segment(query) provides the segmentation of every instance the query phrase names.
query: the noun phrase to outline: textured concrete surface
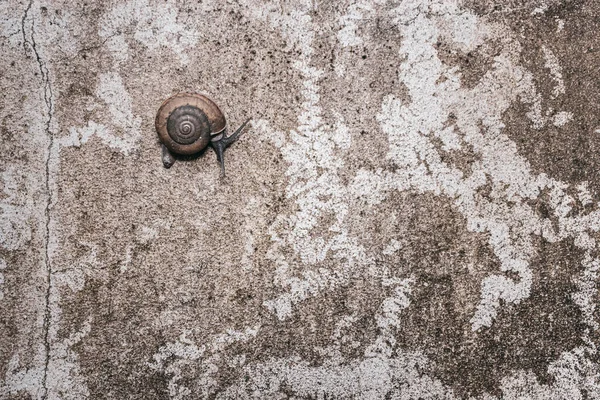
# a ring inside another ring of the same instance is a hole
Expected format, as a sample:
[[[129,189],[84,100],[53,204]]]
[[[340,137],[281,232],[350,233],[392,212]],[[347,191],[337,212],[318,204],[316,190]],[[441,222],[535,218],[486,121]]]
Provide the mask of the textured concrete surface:
[[[0,398],[5,399],[287,399],[600,399],[598,287],[600,211],[600,3],[594,0],[471,0],[231,1],[205,0],[21,1],[0,2],[0,174]],[[221,180],[213,150],[164,170],[153,121],[163,99],[179,91],[200,91],[219,103],[232,127],[253,116],[252,128],[226,152],[228,175]]]

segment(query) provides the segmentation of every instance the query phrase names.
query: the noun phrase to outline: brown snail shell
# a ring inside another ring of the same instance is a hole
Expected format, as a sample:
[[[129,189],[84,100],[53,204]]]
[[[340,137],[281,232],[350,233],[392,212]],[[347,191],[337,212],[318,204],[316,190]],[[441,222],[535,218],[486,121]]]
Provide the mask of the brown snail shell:
[[[156,117],[155,124],[160,140],[172,153],[186,155],[198,153],[210,144],[211,138],[222,133],[225,129],[226,123],[224,115],[215,103],[205,96],[194,93],[179,93],[165,100],[160,107]]]

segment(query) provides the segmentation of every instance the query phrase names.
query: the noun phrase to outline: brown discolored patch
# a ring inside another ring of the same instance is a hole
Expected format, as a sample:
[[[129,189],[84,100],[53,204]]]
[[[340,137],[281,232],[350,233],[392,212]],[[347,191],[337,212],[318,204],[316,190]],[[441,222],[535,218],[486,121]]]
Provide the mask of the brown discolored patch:
[[[377,329],[373,318],[383,298],[380,285],[368,279],[357,278],[347,285],[331,291],[326,291],[301,303],[294,306],[295,311],[293,317],[284,321],[280,321],[270,313],[264,313],[259,334],[246,342],[232,342],[221,352],[219,357],[213,360],[219,371],[213,378],[217,380],[217,387],[223,388],[243,378],[244,370],[231,361],[242,356],[245,365],[259,364],[277,358],[285,359],[299,357],[311,366],[321,366],[331,355],[331,351],[339,351],[341,356],[348,360],[363,357],[366,346],[373,342],[377,334]],[[190,381],[188,387],[193,388],[195,393],[202,392],[201,381]],[[352,316],[352,321],[349,326],[339,327],[339,321]],[[196,367],[192,365],[186,367],[186,376],[194,376]],[[335,339],[336,328],[343,338]],[[177,383],[185,384],[183,380]]]
[[[465,7],[470,9],[479,15],[494,18],[505,18],[510,17],[515,18],[521,16],[531,15],[534,10],[552,10],[561,9],[565,11],[573,11],[580,7],[586,3],[594,3],[586,0],[549,0],[542,3],[538,0],[506,0],[501,3],[493,0],[465,0],[463,3]]]
[[[502,273],[498,261],[487,243],[487,235],[465,231],[466,222],[448,200],[427,194],[398,193],[389,196],[385,203],[369,211],[370,221],[357,218],[353,225],[360,229],[363,240],[381,245],[380,255],[388,239],[396,238],[401,249],[391,255],[381,255],[395,276],[415,278],[412,286],[411,305],[400,314],[401,323],[396,336],[399,346],[405,349],[423,351],[433,363],[435,375],[462,397],[475,396],[486,392],[499,395],[499,381],[516,369],[532,370],[541,381],[548,384],[547,366],[562,353],[580,345],[584,327],[578,307],[570,297],[576,288],[571,278],[581,272],[580,261],[583,253],[569,241],[551,244],[534,236],[534,247],[538,250],[530,264],[534,277],[531,295],[519,304],[503,305],[491,327],[473,333],[470,321],[480,300],[481,283],[486,276]],[[519,276],[508,274],[515,280]]]
[[[461,87],[471,89],[479,83],[484,75],[489,71],[493,64],[495,56],[498,55],[501,49],[499,41],[486,41],[475,49],[466,53],[459,48],[448,42],[441,38],[435,45],[439,59],[446,65],[454,67],[459,67],[458,72],[460,76]]]
[[[550,244],[539,239],[538,254],[531,264],[535,276],[530,297],[518,304],[503,305],[491,327],[475,332],[471,331],[471,312],[465,313],[464,295],[461,291],[462,281],[466,277],[458,271],[444,273],[426,265],[420,265],[418,284],[413,293],[413,303],[407,312],[398,336],[402,345],[412,349],[421,349],[433,361],[435,374],[462,396],[480,395],[485,392],[501,396],[499,385],[502,378],[519,369],[534,371],[541,383],[551,383],[547,371],[548,365],[562,354],[582,344],[581,338],[584,328],[579,309],[569,296],[576,290],[571,278],[580,267],[576,264],[582,254],[570,243]]]
[[[149,329],[152,324],[151,318],[160,312],[161,307],[156,300],[156,286],[149,276],[141,274],[129,277],[137,283],[134,287],[129,287],[115,278],[119,275],[114,273],[108,282],[88,278],[83,289],[74,296],[62,296],[63,317],[61,323],[61,336],[67,336],[80,330],[88,322],[91,326],[90,331],[77,343],[71,347],[77,353],[81,372],[92,397],[97,398],[136,398],[161,399],[166,396],[168,379],[147,367],[146,362],[151,362],[153,353],[166,341],[162,335]],[[84,314],[77,310],[88,310]]]
[[[312,297],[294,306],[295,311],[292,317],[284,321],[279,321],[273,316],[265,320],[261,333],[253,342],[251,346],[237,345],[239,351],[246,355],[248,363],[265,361],[272,358],[286,358],[298,356],[313,366],[319,366],[328,356],[323,352],[329,349],[337,349],[345,359],[353,359],[363,357],[366,346],[374,341],[377,334],[374,316],[384,296],[379,283],[365,277],[357,277],[347,285],[330,291],[325,290],[316,297]],[[339,327],[339,322],[348,317],[354,321],[346,327]],[[336,327],[344,338],[335,339]],[[336,340],[340,340],[340,346],[336,346]]]
[[[315,55],[310,61],[324,73],[319,82],[320,104],[328,104],[322,108],[324,126],[330,131],[336,130],[336,123],[341,122],[348,128],[351,139],[351,146],[344,154],[344,167],[339,172],[344,183],[350,181],[357,168],[369,168],[376,169],[386,165],[387,139],[378,127],[377,116],[384,98],[391,95],[401,99],[407,99],[408,94],[398,77],[399,52],[402,41],[401,34],[392,16],[392,4],[373,4],[370,12],[363,10],[361,18],[355,19],[357,33],[363,40],[363,44],[352,46],[343,46],[337,39],[336,34],[316,35],[314,43]],[[339,21],[339,16],[347,12],[350,5],[333,2],[324,7],[314,17],[316,25],[331,28],[326,32],[338,32],[342,27]]]
[[[506,126],[504,130],[517,145],[520,154],[527,158],[535,172],[547,174],[557,179],[571,183],[589,181],[595,200],[600,186],[600,159],[597,155],[600,150],[600,70],[596,67],[600,61],[600,39],[596,33],[597,22],[600,15],[600,2],[582,1],[563,1],[551,3],[545,12],[531,15],[533,8],[521,7],[512,11],[508,5],[501,13],[479,8],[481,13],[490,11],[489,19],[500,18],[511,27],[522,48],[520,63],[533,74],[535,83],[542,100],[542,117],[546,119],[544,127],[536,129],[526,115],[530,110],[531,105],[514,102],[504,115],[503,120]],[[554,91],[557,86],[545,58],[544,47],[557,57],[565,87],[565,93],[556,95]],[[555,126],[554,121],[558,112],[571,112],[574,118],[562,126]],[[565,25],[559,32],[559,20]],[[487,5],[491,2],[478,2]]]
[[[263,189],[253,172],[244,176],[250,187],[257,189],[257,193],[238,193],[244,187],[233,180],[221,185],[216,193],[207,188],[190,184],[185,168],[198,168],[199,164],[181,163],[179,173],[167,172],[159,165],[152,169],[155,178],[144,178],[141,188],[139,170],[149,164],[127,160],[114,164],[109,161],[115,153],[90,143],[84,148],[63,150],[61,163],[73,167],[60,175],[60,201],[74,206],[56,212],[64,222],[60,230],[60,244],[63,251],[54,258],[55,269],[70,274],[74,264],[85,273],[85,288],[75,293],[65,287],[60,296],[62,312],[59,335],[62,339],[80,330],[89,319],[92,328],[73,349],[78,355],[82,374],[92,395],[101,397],[107,392],[115,398],[140,397],[146,386],[151,388],[147,398],[164,398],[165,377],[146,366],[160,346],[177,339],[183,328],[193,330],[199,344],[209,340],[214,334],[256,323],[257,318],[264,309],[261,304],[270,292],[266,276],[269,265],[263,265],[269,242],[258,233],[254,233],[255,270],[240,270],[239,261],[245,248],[241,233],[246,220],[258,225],[260,219],[268,220],[273,217],[261,201],[247,218],[243,215],[245,202],[252,198],[260,198],[259,194]],[[100,167],[95,169],[94,176],[72,172],[78,168],[85,169],[92,153]],[[172,183],[186,189],[171,197],[168,189]],[[260,161],[271,167],[273,159],[265,157]],[[214,231],[227,236],[228,240],[213,237]],[[218,198],[231,195],[235,202]],[[277,168],[265,167],[275,174]]]
[[[463,176],[470,176],[473,172],[473,164],[481,161],[482,157],[474,151],[473,147],[470,143],[462,142],[460,150],[450,150],[446,148],[442,140],[438,137],[432,135],[430,138],[431,142],[437,149],[441,162],[459,170],[463,173]],[[443,129],[452,129],[456,131],[459,129],[455,124],[456,120],[454,113],[450,113],[449,118]]]

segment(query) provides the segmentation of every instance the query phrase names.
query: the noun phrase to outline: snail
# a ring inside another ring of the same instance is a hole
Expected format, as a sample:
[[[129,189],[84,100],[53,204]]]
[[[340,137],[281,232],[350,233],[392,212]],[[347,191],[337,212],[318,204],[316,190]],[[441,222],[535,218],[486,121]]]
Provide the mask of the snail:
[[[179,93],[165,100],[160,107],[156,116],[155,124],[162,146],[162,161],[165,168],[169,168],[175,163],[175,155],[191,155],[199,153],[210,144],[215,151],[221,167],[221,176],[225,174],[223,153],[226,148],[238,139],[242,131],[250,119],[246,120],[232,135],[226,136],[226,121],[224,115],[215,103],[205,96],[194,93]]]

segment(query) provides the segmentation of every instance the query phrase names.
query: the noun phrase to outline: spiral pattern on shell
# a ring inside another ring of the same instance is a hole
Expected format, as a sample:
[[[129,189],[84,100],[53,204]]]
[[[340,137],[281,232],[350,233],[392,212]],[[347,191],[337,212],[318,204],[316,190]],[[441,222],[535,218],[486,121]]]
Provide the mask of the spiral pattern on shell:
[[[216,135],[225,130],[226,123],[223,114],[215,103],[204,95],[193,93],[178,93],[165,100],[160,107],[155,118],[155,127],[161,142],[173,154],[190,155],[200,152],[210,144],[212,136]]]
[[[170,137],[176,142],[183,145],[192,144],[200,138],[204,132],[210,132],[210,127],[208,119],[205,113],[197,107],[187,105],[176,108],[170,115],[167,121],[167,130]]]

